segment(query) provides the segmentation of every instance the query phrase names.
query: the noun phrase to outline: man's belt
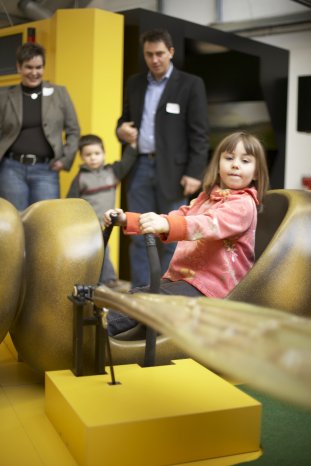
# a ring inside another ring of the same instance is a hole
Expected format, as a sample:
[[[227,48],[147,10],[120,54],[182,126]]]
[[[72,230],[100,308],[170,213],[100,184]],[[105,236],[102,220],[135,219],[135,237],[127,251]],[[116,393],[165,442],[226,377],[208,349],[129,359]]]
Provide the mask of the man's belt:
[[[148,158],[150,159],[154,159],[156,157],[156,153],[152,152],[148,153],[140,153],[139,156],[143,156]]]
[[[39,156],[34,154],[19,154],[12,151],[8,151],[5,155],[6,158],[20,162],[21,164],[30,165],[34,165],[38,163],[47,163],[51,161],[50,157]]]

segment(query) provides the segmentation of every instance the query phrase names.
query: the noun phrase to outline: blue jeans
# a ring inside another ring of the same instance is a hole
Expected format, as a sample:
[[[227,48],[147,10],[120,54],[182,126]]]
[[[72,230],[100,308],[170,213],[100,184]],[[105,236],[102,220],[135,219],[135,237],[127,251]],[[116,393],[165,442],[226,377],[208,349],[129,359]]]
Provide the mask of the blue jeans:
[[[182,280],[180,280],[173,282],[167,279],[162,279],[160,285],[159,294],[165,295],[169,295],[195,297],[200,297],[204,296],[199,290],[190,284]],[[113,310],[109,310],[107,319],[108,321],[108,332],[110,336],[113,336],[128,330],[136,326],[138,322],[134,319],[123,313]],[[149,293],[149,287],[143,287],[141,288],[137,288],[130,291],[130,294],[141,293]]]
[[[130,174],[127,186],[127,203],[128,211],[140,213],[151,212],[161,213],[165,214],[180,207],[186,203],[186,199],[181,199],[173,202],[168,200],[160,191],[157,185],[156,178],[156,159],[150,159],[145,156],[138,156],[138,160],[135,167]],[[134,235],[130,237],[130,248],[131,280],[133,288],[148,285],[150,281],[150,275],[148,259],[143,235]],[[176,247],[176,243],[172,243],[164,244],[162,242],[159,246],[159,254],[162,270],[162,274],[167,270],[169,263]]]
[[[41,200],[60,198],[59,174],[51,169],[48,163],[40,163],[33,165],[24,165],[17,161],[6,158],[3,158],[0,164],[0,196],[10,202],[20,211],[24,210],[30,205]]]

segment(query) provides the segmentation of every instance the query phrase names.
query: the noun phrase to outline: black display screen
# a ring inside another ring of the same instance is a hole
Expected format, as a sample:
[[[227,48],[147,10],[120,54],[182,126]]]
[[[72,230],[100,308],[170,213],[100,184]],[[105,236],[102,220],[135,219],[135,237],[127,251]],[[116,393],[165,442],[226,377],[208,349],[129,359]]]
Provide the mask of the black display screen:
[[[300,132],[311,132],[311,76],[299,76],[298,79],[298,103],[297,126],[297,130]]]
[[[3,37],[0,37],[0,76],[13,74],[17,74],[16,65],[16,51],[18,47],[22,44],[23,38],[23,33],[18,33],[20,34],[15,34]]]

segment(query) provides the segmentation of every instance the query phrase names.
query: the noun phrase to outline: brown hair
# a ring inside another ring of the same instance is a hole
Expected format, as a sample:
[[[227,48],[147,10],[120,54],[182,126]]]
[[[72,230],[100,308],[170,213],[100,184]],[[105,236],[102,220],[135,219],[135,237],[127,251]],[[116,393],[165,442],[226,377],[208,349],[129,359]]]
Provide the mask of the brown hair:
[[[154,29],[152,30],[143,32],[140,38],[141,42],[142,46],[143,45],[147,42],[162,42],[166,45],[167,49],[169,49],[173,47],[173,43],[172,38],[168,31],[163,29]]]
[[[79,149],[80,153],[81,153],[84,147],[90,145],[97,144],[101,147],[104,152],[105,150],[103,141],[99,136],[91,134],[87,134],[80,137],[79,142]]]
[[[43,65],[45,65],[45,50],[40,44],[28,42],[23,44],[19,47],[18,48],[16,52],[16,58],[19,65],[22,65],[23,63],[32,59],[35,57],[40,56],[42,57]]]
[[[257,179],[253,181],[253,185],[256,187],[260,204],[269,186],[269,179],[265,149],[257,137],[244,131],[240,131],[231,134],[227,136],[219,143],[214,152],[210,163],[203,179],[203,190],[209,194],[215,185],[220,183],[219,174],[219,165],[221,154],[225,152],[232,153],[240,141],[243,143],[246,153],[255,157],[256,161],[256,167]]]

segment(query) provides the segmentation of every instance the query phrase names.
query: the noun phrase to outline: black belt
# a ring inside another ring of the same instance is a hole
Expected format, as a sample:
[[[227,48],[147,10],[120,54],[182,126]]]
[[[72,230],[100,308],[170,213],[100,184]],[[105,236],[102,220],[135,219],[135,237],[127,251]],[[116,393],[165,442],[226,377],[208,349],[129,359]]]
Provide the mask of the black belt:
[[[5,157],[20,162],[21,164],[30,165],[34,165],[38,163],[46,163],[50,162],[51,158],[50,157],[46,157],[40,156],[33,154],[19,154],[12,151],[8,151],[4,156]]]
[[[156,157],[156,153],[152,152],[148,153],[140,153],[139,156],[143,156],[148,158],[150,159],[154,159]]]

